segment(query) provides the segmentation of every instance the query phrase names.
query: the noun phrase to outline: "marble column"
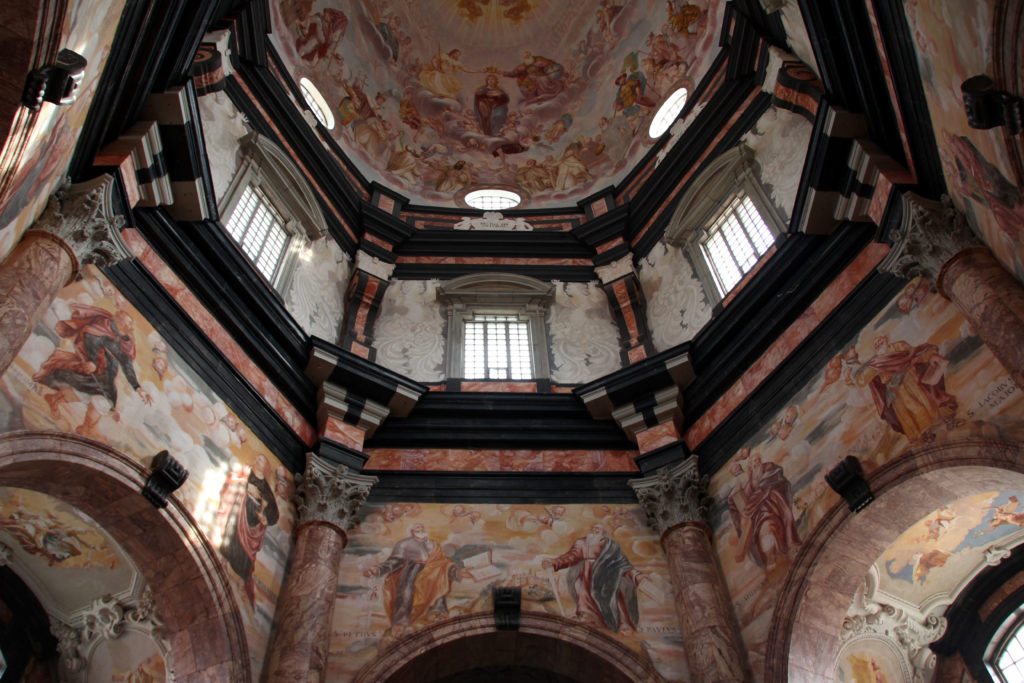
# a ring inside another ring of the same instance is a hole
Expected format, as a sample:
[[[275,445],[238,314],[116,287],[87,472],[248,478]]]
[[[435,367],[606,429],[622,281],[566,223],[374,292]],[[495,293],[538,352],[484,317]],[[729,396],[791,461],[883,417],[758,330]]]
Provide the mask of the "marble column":
[[[299,479],[296,501],[299,520],[289,566],[276,609],[274,636],[267,660],[265,680],[269,683],[302,681],[308,683],[325,681],[332,618],[340,562],[347,542],[346,532],[355,520],[358,510],[378,478],[354,473],[343,465],[334,465],[310,452],[304,474]]]
[[[124,219],[111,213],[111,194],[114,184],[112,176],[104,175],[85,183],[67,186],[51,197],[45,210],[0,266],[0,374],[4,373],[60,290],[77,276],[81,265],[90,264],[105,267],[131,255],[120,239],[120,229]]]
[[[712,546],[711,530],[705,518],[711,501],[706,495],[707,478],[698,475],[697,456],[693,455],[678,465],[661,468],[655,475],[630,481],[652,527],[659,533],[667,557],[691,680],[703,683],[734,683],[751,680],[747,657],[720,567]]]
[[[893,232],[893,249],[878,269],[909,279],[923,274],[934,281],[939,292],[957,306],[974,331],[1001,362],[1017,385],[1024,389],[1024,288],[972,234],[963,215],[951,206],[907,193],[902,196],[903,218],[901,225]]]

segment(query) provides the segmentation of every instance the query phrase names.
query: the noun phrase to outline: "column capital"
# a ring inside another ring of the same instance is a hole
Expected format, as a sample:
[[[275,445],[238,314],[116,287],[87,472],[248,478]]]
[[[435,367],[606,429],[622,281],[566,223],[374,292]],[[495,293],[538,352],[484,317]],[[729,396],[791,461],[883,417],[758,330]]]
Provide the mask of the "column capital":
[[[697,455],[692,455],[685,460],[673,466],[667,466],[659,469],[655,475],[628,481],[646,514],[650,525],[661,536],[676,525],[689,522],[706,522],[706,516],[712,501],[706,494],[708,477],[699,475]]]
[[[331,463],[309,452],[306,467],[303,475],[297,477],[296,507],[298,512],[300,524],[311,522],[321,522],[332,526],[343,532],[347,531],[353,524],[360,507],[367,497],[373,485],[377,483],[377,477],[354,473],[344,465]]]
[[[902,209],[901,225],[892,233],[893,246],[889,254],[878,266],[879,270],[908,280],[922,274],[936,281],[943,266],[954,256],[964,250],[981,244],[971,231],[963,214],[955,208],[946,196],[942,202],[927,199],[910,192],[901,195]]]
[[[114,182],[113,176],[106,174],[86,182],[64,186],[52,195],[46,208],[30,230],[47,232],[58,238],[75,258],[73,278],[82,265],[93,264],[99,267],[106,267],[132,256],[121,238],[120,230],[124,225],[124,217],[114,213],[112,197]]]

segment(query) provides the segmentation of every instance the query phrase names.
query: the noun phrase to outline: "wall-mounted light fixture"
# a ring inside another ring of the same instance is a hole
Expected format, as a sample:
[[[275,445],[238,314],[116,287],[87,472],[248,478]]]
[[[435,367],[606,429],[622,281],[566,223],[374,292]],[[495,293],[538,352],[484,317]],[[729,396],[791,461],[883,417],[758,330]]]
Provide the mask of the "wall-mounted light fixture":
[[[67,105],[74,102],[87,65],[87,60],[76,52],[62,48],[53,64],[48,64],[31,71],[28,75],[22,97],[22,104],[31,111],[39,111],[44,101],[59,105]]]
[[[1020,97],[996,89],[992,79],[984,74],[968,78],[961,86],[965,109],[970,127],[978,129],[989,129],[1004,125],[1011,134],[1020,134],[1024,128],[1024,100]]]

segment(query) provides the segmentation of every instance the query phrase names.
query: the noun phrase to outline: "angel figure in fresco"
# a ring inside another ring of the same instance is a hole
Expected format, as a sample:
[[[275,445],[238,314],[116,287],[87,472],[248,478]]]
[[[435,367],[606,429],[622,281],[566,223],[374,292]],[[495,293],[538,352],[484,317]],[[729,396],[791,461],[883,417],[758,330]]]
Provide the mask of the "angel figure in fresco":
[[[384,577],[383,594],[384,606],[391,624],[391,636],[398,637],[421,620],[437,620],[448,615],[447,597],[456,581],[472,577],[466,569],[458,567],[442,550],[439,543],[431,539],[423,524],[416,523],[409,530],[409,536],[397,542],[387,560],[380,564],[364,571],[365,577]]]
[[[623,9],[623,5],[619,4],[612,5],[608,0],[601,0],[600,5],[596,12],[597,24],[602,34],[610,46],[616,42],[616,37],[613,28],[613,24],[616,18]]]
[[[698,30],[698,23],[702,15],[703,11],[700,7],[692,3],[686,2],[679,0],[667,0],[667,5],[669,26],[677,33],[695,34]]]
[[[750,448],[743,448],[730,471],[738,478],[743,474],[745,462],[747,478],[739,483],[728,496],[730,517],[738,537],[739,550],[735,561],[740,562],[750,558],[760,567],[771,571],[781,559],[785,558],[802,542],[794,520],[792,487],[781,466],[770,462],[762,462],[759,454],[750,452]]]
[[[297,36],[295,40],[295,46],[302,59],[308,62],[316,63],[328,56],[333,58],[336,46],[344,35],[348,25],[348,18],[343,11],[332,8],[326,8],[310,16],[309,20],[297,26]]]
[[[500,0],[503,8],[502,16],[514,23],[517,24],[527,17],[534,8],[534,3],[530,0]]]
[[[230,500],[232,496],[236,499],[228,519],[222,553],[235,573],[244,581],[245,593],[250,605],[254,605],[255,595],[254,573],[257,555],[262,546],[268,527],[277,524],[280,514],[274,489],[267,480],[269,463],[266,457],[260,453],[256,458],[244,481],[229,476],[222,490],[221,501]]]
[[[60,564],[70,558],[81,555],[86,549],[96,549],[88,543],[73,529],[64,528],[57,519],[50,515],[44,516],[25,511],[15,511],[6,518],[0,518],[0,529],[10,534],[27,553],[45,559],[50,567]]]
[[[418,76],[419,82],[428,90],[438,97],[449,99],[457,99],[462,87],[461,81],[456,74],[460,71],[465,71],[461,63],[461,50],[457,48],[451,50],[447,53],[438,52],[427,64],[421,67]]]
[[[456,0],[456,7],[459,13],[470,22],[474,22],[483,15],[483,11],[481,5],[489,4],[490,0]]]
[[[1019,527],[1024,525],[1024,511],[1018,511],[1019,499],[1015,496],[1010,496],[1007,502],[1001,505],[992,507],[993,515],[989,523],[990,527],[994,529],[1004,525],[1011,524]]]
[[[137,380],[134,364],[136,349],[133,334],[134,325],[130,314],[121,310],[113,314],[104,309],[84,304],[71,303],[71,318],[57,322],[55,330],[59,336],[72,341],[72,350],[55,349],[34,375],[33,380],[54,390],[44,396],[54,417],[58,417],[61,405],[77,400],[76,391],[89,396],[87,411],[82,424],[75,429],[78,434],[89,435],[107,411],[116,422],[121,418],[117,409],[118,393],[116,382],[119,371],[147,406],[152,400]]]
[[[617,542],[612,539],[603,524],[594,524],[586,535],[575,540],[567,552],[557,557],[543,559],[542,564],[544,569],[556,571],[568,568],[567,582],[570,594],[576,603],[575,617],[581,621],[617,632],[628,633],[636,630],[639,615],[637,588],[641,582],[651,580],[634,567]]]
[[[958,403],[956,398],[945,391],[945,372],[948,362],[935,345],[929,343],[912,346],[904,341],[890,342],[888,335],[878,335],[874,341],[875,355],[859,367],[854,374],[856,384],[869,388],[880,418],[895,431],[905,435],[912,441],[929,441],[934,439],[933,428],[943,422],[951,426],[955,421]]]
[[[947,507],[943,507],[938,510],[933,517],[928,518],[925,522],[926,530],[925,541],[938,541],[942,535],[946,533],[951,525],[956,519],[956,515],[954,511]]]
[[[525,104],[539,102],[553,98],[567,88],[566,71],[561,64],[545,57],[534,55],[528,51],[524,51],[522,63],[510,70],[503,73],[506,77],[515,78]]]

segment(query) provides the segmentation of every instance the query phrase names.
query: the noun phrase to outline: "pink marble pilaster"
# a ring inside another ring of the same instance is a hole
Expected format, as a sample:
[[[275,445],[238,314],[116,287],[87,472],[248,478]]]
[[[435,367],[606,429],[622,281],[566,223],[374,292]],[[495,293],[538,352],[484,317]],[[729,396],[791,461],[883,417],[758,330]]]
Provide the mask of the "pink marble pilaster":
[[[987,247],[979,246],[961,251],[946,262],[939,273],[936,284],[939,291],[953,302],[970,323],[972,328],[1004,366],[1013,380],[1019,387],[1024,388],[1024,287],[1000,265]]]
[[[684,522],[669,529],[662,535],[662,542],[667,558],[675,595],[675,603],[692,680],[704,683],[734,683],[751,680],[746,655],[722,573],[712,548],[709,528],[705,522]]]
[[[39,320],[52,303],[57,293],[75,275],[77,260],[72,251],[61,239],[47,232],[31,230],[24,235],[20,242],[0,267],[0,374],[6,371]]]

